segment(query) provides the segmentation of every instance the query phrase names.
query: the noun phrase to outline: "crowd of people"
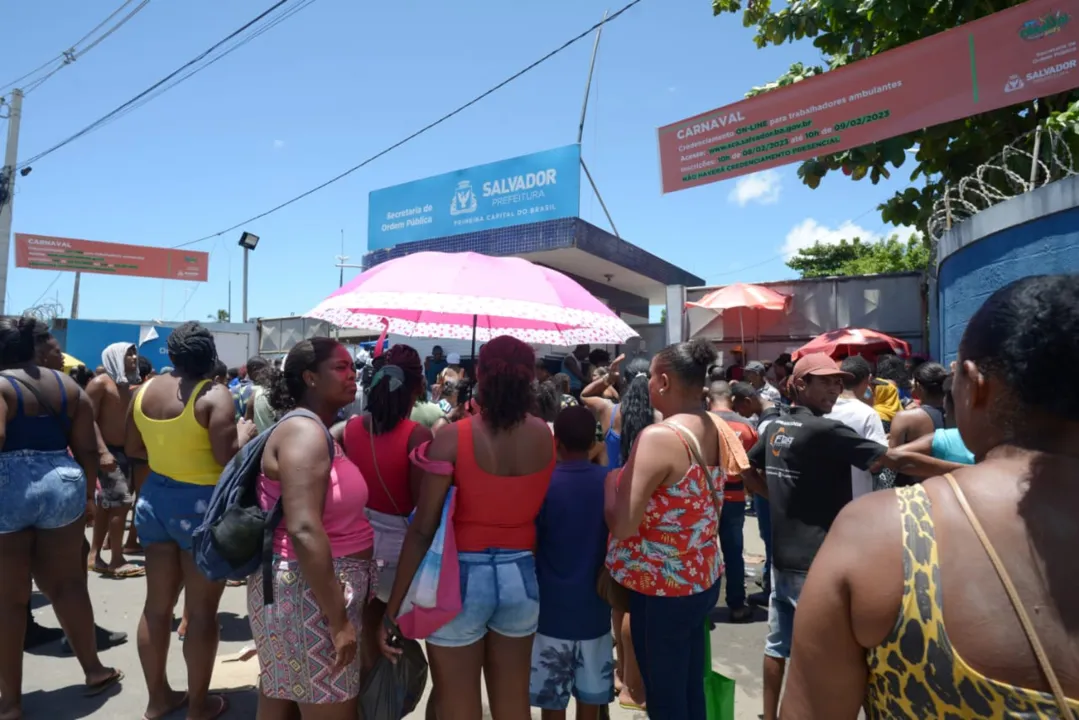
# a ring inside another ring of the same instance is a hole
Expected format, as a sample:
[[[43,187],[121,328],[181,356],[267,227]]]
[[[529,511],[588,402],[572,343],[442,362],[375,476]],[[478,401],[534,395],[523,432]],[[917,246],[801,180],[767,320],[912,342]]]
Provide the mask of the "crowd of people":
[[[0,318],[0,443],[0,558],[7,581],[0,590],[0,720],[20,719],[23,647],[60,638],[34,623],[28,608],[32,581],[49,599],[84,673],[87,694],[107,692],[125,676],[101,663],[97,649],[125,638],[95,626],[86,569],[121,578],[145,575],[146,597],[136,633],[150,720],[184,709],[189,720],[212,720],[228,712],[227,697],[209,693],[218,642],[218,606],[226,583],[208,580],[194,560],[191,544],[226,464],[254,437],[267,432],[256,489],[259,508],[282,507],[266,586],[259,571],[246,582],[248,617],[259,661],[260,720],[355,718],[363,679],[383,659],[397,661],[400,617],[411,583],[438,534],[452,490],[461,611],[424,639],[433,691],[428,718],[475,720],[482,716],[481,677],[495,720],[522,720],[538,707],[546,720],[563,718],[572,697],[581,719],[599,718],[612,701],[666,720],[705,719],[704,664],[722,576],[730,622],[748,622],[754,605],[768,606],[763,718],[855,718],[863,707],[870,718],[1070,717],[1079,696],[1079,577],[1075,438],[1079,398],[1058,371],[1079,360],[1079,280],[1072,275],[1021,279],[992,295],[970,321],[952,367],[890,355],[835,358],[818,354],[748,362],[739,349],[729,367],[703,339],[672,345],[651,356],[618,357],[581,345],[551,368],[527,344],[507,336],[491,339],[472,360],[436,348],[426,359],[405,343],[357,358],[335,339],[316,337],[297,343],[280,365],[257,357],[233,371],[219,364],[212,334],[196,322],[177,327],[168,338],[169,367],[155,374],[130,343],[106,347],[100,372],[63,373],[59,346],[44,325],[30,318]],[[761,593],[747,594],[743,539],[746,515],[756,515],[767,552]],[[165,667],[181,593],[187,690],[172,688]]]

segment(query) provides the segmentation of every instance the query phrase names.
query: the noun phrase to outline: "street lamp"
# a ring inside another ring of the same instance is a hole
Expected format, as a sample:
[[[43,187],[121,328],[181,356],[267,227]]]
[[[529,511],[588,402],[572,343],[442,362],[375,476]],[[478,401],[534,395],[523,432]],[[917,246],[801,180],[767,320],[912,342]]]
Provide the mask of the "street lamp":
[[[243,296],[242,309],[243,322],[248,323],[248,275],[249,253],[256,248],[260,238],[254,234],[244,231],[238,243],[244,249],[243,260],[243,283],[242,292]]]

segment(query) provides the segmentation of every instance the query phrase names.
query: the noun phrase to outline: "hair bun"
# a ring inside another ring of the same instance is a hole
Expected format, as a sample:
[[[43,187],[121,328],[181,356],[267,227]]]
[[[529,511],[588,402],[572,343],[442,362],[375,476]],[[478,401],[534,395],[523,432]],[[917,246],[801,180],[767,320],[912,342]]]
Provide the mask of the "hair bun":
[[[689,353],[695,365],[705,368],[706,370],[715,363],[718,357],[718,353],[711,342],[702,338],[699,338],[689,341],[688,346]]]

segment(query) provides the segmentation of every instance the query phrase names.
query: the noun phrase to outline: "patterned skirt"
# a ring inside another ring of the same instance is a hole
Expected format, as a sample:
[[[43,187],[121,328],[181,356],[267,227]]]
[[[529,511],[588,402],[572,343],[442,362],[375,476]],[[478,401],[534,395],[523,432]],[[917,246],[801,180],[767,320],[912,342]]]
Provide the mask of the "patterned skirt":
[[[260,691],[264,696],[307,704],[325,704],[345,702],[359,695],[361,679],[360,652],[348,667],[338,671],[333,670],[335,653],[329,626],[312,591],[300,571],[298,562],[274,559],[274,604],[266,606],[264,602],[261,570],[250,577],[247,584],[248,615],[260,663]],[[357,639],[361,637],[363,608],[376,589],[376,569],[373,561],[350,558],[338,558],[333,561],[334,569],[345,596],[347,614],[356,630]]]

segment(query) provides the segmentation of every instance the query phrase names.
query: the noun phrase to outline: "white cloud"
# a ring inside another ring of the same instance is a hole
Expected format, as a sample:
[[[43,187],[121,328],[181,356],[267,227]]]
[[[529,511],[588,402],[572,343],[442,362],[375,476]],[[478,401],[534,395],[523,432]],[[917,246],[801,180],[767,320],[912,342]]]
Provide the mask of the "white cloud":
[[[279,139],[275,139],[272,144],[274,149],[277,150],[284,148],[286,144],[284,140]]]
[[[782,250],[786,258],[794,257],[799,249],[810,247],[819,241],[823,244],[833,244],[845,239],[849,241],[856,237],[865,242],[875,242],[896,234],[900,240],[905,242],[916,230],[910,226],[880,228],[884,233],[871,231],[850,220],[845,221],[833,229],[823,225],[812,218],[807,218],[791,229],[787,235]]]
[[[755,202],[763,205],[774,204],[778,202],[781,190],[781,174],[774,170],[766,170],[738,179],[734,187],[728,196],[728,200],[743,207],[751,202]]]

